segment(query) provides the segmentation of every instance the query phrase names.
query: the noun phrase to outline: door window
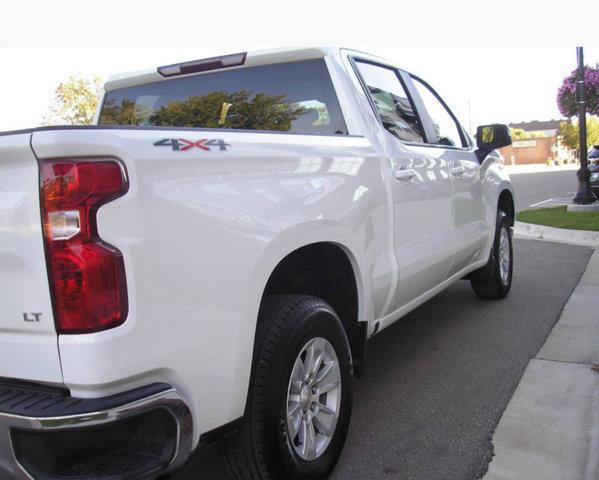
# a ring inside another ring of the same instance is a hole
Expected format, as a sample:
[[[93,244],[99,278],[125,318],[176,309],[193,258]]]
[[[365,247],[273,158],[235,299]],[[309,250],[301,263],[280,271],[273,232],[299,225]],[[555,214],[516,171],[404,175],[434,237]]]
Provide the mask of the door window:
[[[372,100],[378,115],[384,127],[391,133],[401,140],[408,142],[424,143],[424,137],[421,126],[411,101],[399,78],[396,70],[376,64],[369,63],[362,61],[356,61],[356,66]]]
[[[416,77],[411,77],[433,124],[433,128],[436,138],[432,138],[429,143],[457,147],[467,147],[468,144],[460,126],[455,117],[436,93],[425,83]]]

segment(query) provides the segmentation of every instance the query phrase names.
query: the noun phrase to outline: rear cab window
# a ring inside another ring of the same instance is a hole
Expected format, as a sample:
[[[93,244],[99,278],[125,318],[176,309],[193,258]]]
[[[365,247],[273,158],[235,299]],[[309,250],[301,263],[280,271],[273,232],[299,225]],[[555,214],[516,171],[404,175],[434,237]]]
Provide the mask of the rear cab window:
[[[328,70],[323,58],[289,63],[275,64],[222,71],[146,84],[109,91],[105,97],[99,119],[99,125],[155,126],[252,130],[324,135],[344,134],[348,132]]]

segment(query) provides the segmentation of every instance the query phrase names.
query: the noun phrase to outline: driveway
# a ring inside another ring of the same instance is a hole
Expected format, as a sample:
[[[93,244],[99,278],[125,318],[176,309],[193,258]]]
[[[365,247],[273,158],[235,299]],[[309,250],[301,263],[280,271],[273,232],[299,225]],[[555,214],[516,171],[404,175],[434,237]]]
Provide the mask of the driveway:
[[[337,480],[365,479],[446,480],[478,479],[483,475],[493,454],[491,436],[529,361],[541,347],[585,268],[591,252],[588,248],[528,240],[515,240],[516,265],[512,291],[505,300],[484,302],[475,298],[467,282],[459,282],[369,341],[365,376],[355,383],[354,410],[349,436],[339,465],[331,478]],[[215,446],[195,454],[187,465],[173,475],[172,480],[231,480],[219,456],[219,447]]]

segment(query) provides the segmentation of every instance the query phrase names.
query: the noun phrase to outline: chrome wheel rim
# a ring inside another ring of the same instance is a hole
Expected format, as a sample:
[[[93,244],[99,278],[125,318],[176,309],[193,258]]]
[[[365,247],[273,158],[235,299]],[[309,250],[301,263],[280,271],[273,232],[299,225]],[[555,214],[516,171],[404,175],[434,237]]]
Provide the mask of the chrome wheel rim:
[[[509,244],[509,234],[506,227],[502,227],[500,232],[499,247],[500,277],[501,276],[502,283],[507,284],[509,276],[509,272],[511,260],[511,252]]]
[[[334,348],[326,339],[319,337],[310,340],[302,348],[296,359],[292,370],[288,388],[287,401],[287,433],[290,444],[300,458],[306,461],[312,461],[318,458],[325,452],[334,434],[339,415],[342,383],[338,359]]]

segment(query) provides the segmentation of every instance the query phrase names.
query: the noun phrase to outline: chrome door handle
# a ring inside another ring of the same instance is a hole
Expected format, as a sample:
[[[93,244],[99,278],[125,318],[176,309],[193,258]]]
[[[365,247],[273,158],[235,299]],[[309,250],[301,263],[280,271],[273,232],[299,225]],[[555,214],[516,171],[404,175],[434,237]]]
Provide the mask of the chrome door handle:
[[[460,166],[453,166],[451,167],[450,168],[450,172],[453,176],[458,178],[464,175],[465,171],[464,167]]]
[[[415,170],[411,169],[401,169],[395,171],[395,177],[397,180],[408,181],[413,179],[416,175],[416,174]]]

